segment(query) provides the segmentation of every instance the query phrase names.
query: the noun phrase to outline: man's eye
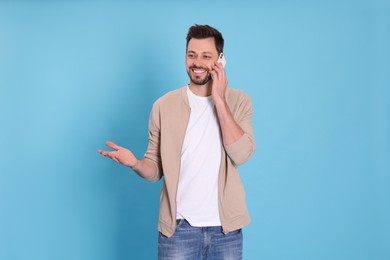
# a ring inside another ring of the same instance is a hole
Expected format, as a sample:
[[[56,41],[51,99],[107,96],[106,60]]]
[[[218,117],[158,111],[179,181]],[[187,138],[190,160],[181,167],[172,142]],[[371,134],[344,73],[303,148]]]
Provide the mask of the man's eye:
[[[212,57],[210,56],[204,56],[205,59],[210,59]]]
[[[194,55],[192,54],[188,54],[187,57],[190,58],[194,58]]]

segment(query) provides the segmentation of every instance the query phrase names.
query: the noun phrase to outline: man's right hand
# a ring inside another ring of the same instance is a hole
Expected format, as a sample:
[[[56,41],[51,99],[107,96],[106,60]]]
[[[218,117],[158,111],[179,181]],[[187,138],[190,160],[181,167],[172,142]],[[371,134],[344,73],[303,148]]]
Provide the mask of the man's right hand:
[[[139,160],[134,156],[132,152],[127,149],[117,145],[112,142],[108,141],[107,140],[106,145],[107,146],[111,148],[115,150],[114,151],[110,151],[98,150],[99,153],[105,156],[110,158],[116,162],[124,165],[133,168],[139,163]]]

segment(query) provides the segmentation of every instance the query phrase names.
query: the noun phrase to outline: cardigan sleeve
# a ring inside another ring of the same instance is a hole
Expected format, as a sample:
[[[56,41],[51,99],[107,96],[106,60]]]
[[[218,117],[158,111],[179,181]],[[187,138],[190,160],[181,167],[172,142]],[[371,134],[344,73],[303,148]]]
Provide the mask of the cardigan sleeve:
[[[248,95],[244,94],[242,98],[237,106],[235,106],[234,111],[232,111],[234,117],[239,126],[243,129],[244,133],[237,141],[233,143],[228,145],[224,145],[225,150],[230,159],[232,160],[235,165],[240,165],[248,161],[255,151],[256,147],[256,144],[254,136],[254,132],[252,122],[253,111],[252,103]]]
[[[162,176],[161,163],[160,146],[161,142],[160,122],[160,111],[159,106],[157,102],[155,102],[151,111],[149,119],[149,138],[148,147],[143,159],[148,161],[154,165],[154,173],[152,178],[148,178],[147,180],[153,182],[160,180]]]

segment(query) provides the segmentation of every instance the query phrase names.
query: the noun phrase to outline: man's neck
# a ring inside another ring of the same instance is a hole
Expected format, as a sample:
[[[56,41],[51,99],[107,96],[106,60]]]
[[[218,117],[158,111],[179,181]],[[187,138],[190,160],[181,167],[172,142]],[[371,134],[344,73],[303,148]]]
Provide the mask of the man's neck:
[[[197,85],[191,82],[189,85],[190,90],[196,95],[199,96],[211,96],[211,94],[212,82],[210,81],[203,85]]]

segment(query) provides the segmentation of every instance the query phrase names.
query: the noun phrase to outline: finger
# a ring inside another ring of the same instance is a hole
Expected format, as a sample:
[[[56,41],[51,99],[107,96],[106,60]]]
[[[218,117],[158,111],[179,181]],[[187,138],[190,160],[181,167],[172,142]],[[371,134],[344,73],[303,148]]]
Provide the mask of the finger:
[[[111,152],[106,152],[105,151],[104,156],[109,158],[113,160],[116,159],[115,151]]]
[[[102,150],[98,150],[99,153],[105,156],[107,153],[107,152]]]
[[[107,157],[115,161],[117,161],[117,159],[114,153],[115,152],[108,152],[104,155]]]
[[[213,69],[218,74],[218,78],[221,79],[223,79],[225,76],[225,72],[223,67],[222,64],[217,62],[214,66]]]
[[[218,78],[218,76],[216,71],[215,70],[211,70],[210,73],[213,80],[219,79]]]
[[[120,163],[119,160],[116,155],[116,152],[111,152],[107,153],[106,157],[108,157],[114,161],[118,163]]]
[[[223,67],[222,63],[218,62],[215,62],[215,66],[218,67],[219,70],[224,71],[224,67]]]
[[[99,153],[106,157],[112,158],[113,154],[113,152],[103,151],[104,150],[99,150]]]
[[[106,142],[106,146],[107,146],[117,151],[118,149],[119,151],[120,146],[119,146],[114,143],[110,141],[108,141]]]
[[[222,62],[217,62],[215,63],[217,67],[218,66],[220,69],[224,70],[224,68]]]

